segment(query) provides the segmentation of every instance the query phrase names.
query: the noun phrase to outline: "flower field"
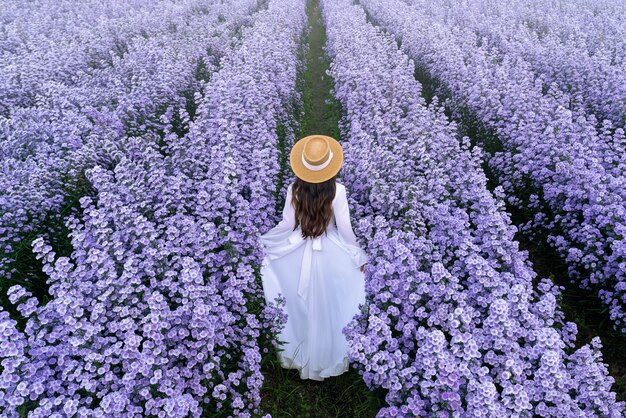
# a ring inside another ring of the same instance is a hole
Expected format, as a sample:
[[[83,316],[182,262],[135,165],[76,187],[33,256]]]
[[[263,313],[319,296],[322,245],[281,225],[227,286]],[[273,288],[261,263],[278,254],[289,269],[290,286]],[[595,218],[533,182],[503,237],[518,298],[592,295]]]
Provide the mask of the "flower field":
[[[571,102],[568,93],[557,88],[557,83],[550,83],[546,89],[522,53],[507,53],[505,49],[497,50],[482,42],[473,30],[464,26],[448,25],[424,16],[421,10],[398,1],[386,2],[363,0],[373,17],[386,24],[388,29],[402,39],[402,44],[416,63],[441,81],[441,88],[447,90],[453,98],[451,105],[458,114],[470,113],[499,140],[497,144],[484,144],[495,149],[485,155],[488,166],[504,190],[507,202],[521,211],[527,212],[529,220],[519,227],[526,232],[547,234],[550,243],[559,251],[570,267],[570,275],[582,286],[594,289],[610,311],[611,318],[620,332],[626,332],[626,240],[626,187],[625,133],[622,128],[613,128],[610,120],[597,128],[597,117]]]
[[[320,0],[4,1],[0,5],[0,416],[27,417],[226,417],[305,416],[266,389],[277,382],[267,365],[279,347],[276,337],[285,322],[284,299],[266,305],[259,275],[263,252],[258,237],[279,222],[288,182],[293,175],[286,161],[292,144],[315,125],[338,131],[345,158],[339,178],[347,187],[354,230],[370,260],[366,268],[366,304],[345,328],[352,374],[359,381],[344,390],[377,393],[381,405],[368,412],[344,412],[339,416],[416,417],[621,417],[626,415],[626,381],[608,372],[626,363],[626,353],[609,364],[603,356],[605,336],[565,318],[561,286],[538,273],[517,235],[552,246],[572,286],[587,289],[603,308],[619,339],[626,331],[626,47],[625,5],[616,0],[553,2],[522,1]],[[306,416],[331,416],[320,407]],[[328,72],[311,67],[327,59]],[[579,327],[594,337],[581,342]],[[310,35],[321,26],[324,37]]]

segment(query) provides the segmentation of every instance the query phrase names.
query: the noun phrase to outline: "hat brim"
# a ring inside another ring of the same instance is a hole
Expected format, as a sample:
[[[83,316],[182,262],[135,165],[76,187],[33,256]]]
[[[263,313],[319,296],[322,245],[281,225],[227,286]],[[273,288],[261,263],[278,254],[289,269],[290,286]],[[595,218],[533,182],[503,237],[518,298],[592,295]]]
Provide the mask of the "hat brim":
[[[337,174],[342,166],[344,157],[342,148],[338,141],[329,136],[323,135],[311,135],[301,139],[295,143],[290,152],[290,162],[291,168],[295,175],[302,180],[312,183],[320,183],[328,180]],[[327,139],[333,154],[333,158],[327,167],[318,171],[308,169],[302,162],[302,153],[306,140],[311,137],[323,137]]]

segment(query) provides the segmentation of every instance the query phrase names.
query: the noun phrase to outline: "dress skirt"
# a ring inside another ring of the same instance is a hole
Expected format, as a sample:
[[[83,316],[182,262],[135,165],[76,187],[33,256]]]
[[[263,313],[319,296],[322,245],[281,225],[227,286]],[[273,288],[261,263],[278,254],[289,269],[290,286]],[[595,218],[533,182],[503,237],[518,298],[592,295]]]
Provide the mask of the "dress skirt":
[[[261,272],[265,297],[269,303],[280,293],[286,298],[287,323],[277,338],[285,344],[280,346],[279,359],[282,367],[299,369],[301,379],[323,380],[328,377],[340,375],[348,370],[348,345],[343,329],[359,311],[359,305],[365,303],[364,274],[360,271],[359,264],[363,259],[362,249],[345,242],[335,226],[327,228],[327,234],[313,239],[302,239],[299,226],[295,231],[276,228],[261,237],[267,252],[263,261]]]

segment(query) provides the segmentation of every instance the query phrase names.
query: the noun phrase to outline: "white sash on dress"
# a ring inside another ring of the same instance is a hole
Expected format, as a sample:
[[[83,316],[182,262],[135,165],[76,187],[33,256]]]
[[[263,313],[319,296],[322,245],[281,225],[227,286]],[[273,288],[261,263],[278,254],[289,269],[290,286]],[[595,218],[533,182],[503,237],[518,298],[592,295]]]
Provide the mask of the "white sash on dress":
[[[322,251],[321,235],[317,237],[312,239],[308,237],[306,240],[298,285],[298,295],[302,297],[305,301],[307,298],[310,282],[312,266],[311,264],[312,258],[312,250]],[[301,229],[297,229],[292,232],[288,238],[289,243],[294,244],[302,240]]]

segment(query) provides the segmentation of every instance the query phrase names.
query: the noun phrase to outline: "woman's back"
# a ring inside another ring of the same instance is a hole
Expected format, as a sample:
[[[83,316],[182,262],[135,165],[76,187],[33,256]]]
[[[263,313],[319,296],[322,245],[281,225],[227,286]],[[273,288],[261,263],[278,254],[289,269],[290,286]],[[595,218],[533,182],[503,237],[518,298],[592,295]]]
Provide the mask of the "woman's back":
[[[347,342],[342,330],[359,310],[359,305],[365,302],[365,279],[362,269],[367,260],[366,253],[359,246],[351,226],[346,187],[335,180],[343,160],[343,152],[340,145],[335,139],[322,135],[313,135],[296,142],[290,154],[290,164],[296,176],[294,183],[288,186],[282,219],[277,226],[260,236],[266,253],[262,263],[261,274],[266,301],[273,304],[280,295],[285,298],[286,325],[277,337],[284,345],[278,350],[282,367],[300,369],[300,378],[320,380],[341,374],[348,369]]]
[[[351,222],[346,187],[341,183],[336,180],[335,185],[336,189],[334,197],[332,201],[332,216],[327,225],[327,229],[337,229],[341,237],[347,244],[358,247],[359,245],[353,230]],[[286,227],[294,228],[295,224],[295,210],[291,204],[293,183],[288,187],[283,214],[283,219]],[[300,225],[296,228],[301,230]]]

